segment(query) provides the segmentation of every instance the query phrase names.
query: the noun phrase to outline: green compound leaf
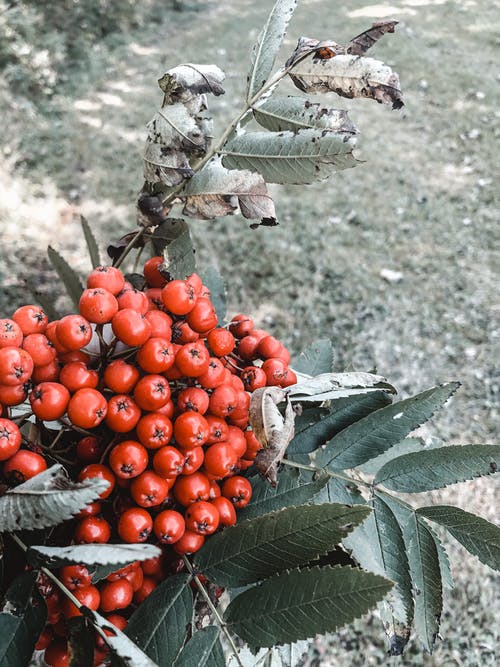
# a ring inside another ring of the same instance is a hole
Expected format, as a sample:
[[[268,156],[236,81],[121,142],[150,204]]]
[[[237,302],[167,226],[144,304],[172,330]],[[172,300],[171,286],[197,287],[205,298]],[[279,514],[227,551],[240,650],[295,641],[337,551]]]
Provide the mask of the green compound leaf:
[[[380,576],[360,570],[338,567],[319,567],[282,573],[242,593],[231,602],[225,613],[225,620],[229,628],[247,642],[254,653],[259,648],[292,642],[333,631],[363,615],[379,602],[391,589],[393,583]]]
[[[356,395],[337,399],[331,402],[329,413],[319,420],[313,419],[308,426],[301,429],[290,442],[287,451],[290,455],[297,453],[310,453],[326,443],[347,427],[358,422],[370,414],[381,409],[391,403],[390,397],[387,393],[380,391]]]
[[[358,163],[352,154],[355,140],[350,133],[336,133],[310,129],[306,129],[298,132],[250,132],[235,136],[223,148],[223,165],[229,169],[246,169],[260,173],[267,183],[277,183],[306,184],[327,178],[335,171],[354,167]]]
[[[398,457],[385,464],[378,472],[374,480],[374,484],[383,484],[386,488],[400,492],[416,493],[440,488],[456,483],[497,472],[500,458],[500,446],[480,445],[453,445],[436,449],[406,454]]]
[[[415,396],[390,405],[374,412],[346,428],[329,442],[324,449],[318,452],[317,464],[332,470],[341,470],[355,467],[379,455],[398,443],[412,431],[432,417],[434,412],[444,404],[459,387],[459,383],[454,382],[434,387]]]
[[[259,476],[250,478],[253,490],[251,502],[238,512],[238,521],[253,518],[285,507],[302,505],[310,501],[328,483],[329,477],[326,473],[320,473],[313,478],[303,482],[297,469],[287,468],[278,474],[278,483],[276,487],[272,487],[268,482]]]
[[[153,660],[160,665],[173,665],[184,643],[188,625],[192,621],[193,603],[192,593],[189,584],[189,575],[179,574],[170,577],[160,584],[154,590],[130,617],[125,633],[129,638]]]
[[[47,252],[49,260],[65,287],[68,294],[76,308],[78,309],[79,300],[83,291],[83,287],[77,274],[70,266],[66,260],[52,247],[48,246]]]
[[[249,102],[262,88],[271,74],[281,45],[286,33],[289,22],[297,5],[298,0],[277,0],[253,48],[251,59],[251,67],[248,76],[247,98]]]
[[[225,667],[226,663],[225,658],[219,638],[220,630],[215,626],[208,626],[196,632],[185,646],[174,664],[174,667]]]
[[[95,238],[91,228],[86,219],[81,215],[80,220],[84,236],[88,250],[91,262],[93,269],[101,265],[99,249]]]
[[[222,532],[211,537],[193,559],[195,567],[209,579],[224,587],[237,587],[253,583],[271,576],[278,572],[304,564],[329,551],[345,537],[355,526],[366,518],[370,511],[370,507],[359,505],[353,507],[337,504],[324,504],[291,507],[252,519],[226,529]]]
[[[328,339],[319,339],[308,346],[301,352],[299,356],[292,364],[293,369],[297,372],[307,374],[313,376],[323,373],[331,373],[333,364],[333,350],[331,341]]]
[[[271,131],[297,131],[303,129],[325,129],[330,131],[356,133],[356,128],[349,118],[347,111],[339,110],[324,106],[319,103],[313,103],[303,97],[274,95],[254,109],[254,117],[260,125]]]
[[[7,591],[2,612],[0,614],[0,667],[25,667],[29,664],[37,639],[44,627],[47,616],[47,611],[44,603],[36,588],[35,582],[37,577],[37,572],[30,572],[21,575],[13,582]]]
[[[418,508],[417,514],[437,523],[447,529],[450,534],[483,563],[496,570],[500,570],[500,528],[483,518],[453,506],[438,506]]]
[[[4,531],[11,532],[21,530],[34,530],[57,525],[75,515],[89,503],[98,499],[101,493],[108,488],[110,482],[97,478],[90,478],[80,482],[74,482],[68,479],[62,466],[57,464],[39,474],[9,491],[0,497],[0,532]]]

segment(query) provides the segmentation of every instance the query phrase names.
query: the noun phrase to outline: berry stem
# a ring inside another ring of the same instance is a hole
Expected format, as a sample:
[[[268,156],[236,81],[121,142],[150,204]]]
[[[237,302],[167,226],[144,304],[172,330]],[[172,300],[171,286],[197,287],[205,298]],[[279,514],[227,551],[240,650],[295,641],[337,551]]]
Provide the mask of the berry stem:
[[[183,554],[183,560],[189,573],[195,582],[200,593],[205,600],[220,628],[226,637],[230,645],[239,667],[245,667],[239,656],[238,650],[234,641],[217,609],[213,603],[207,591],[201,582],[187,556]]]
[[[320,468],[310,465],[299,463],[290,459],[283,459],[281,463],[290,467],[307,470],[314,472],[324,472],[330,476],[350,483],[356,485],[360,484],[369,488],[373,488],[372,484],[363,480],[351,478],[350,476],[339,473],[335,473],[324,468]]]

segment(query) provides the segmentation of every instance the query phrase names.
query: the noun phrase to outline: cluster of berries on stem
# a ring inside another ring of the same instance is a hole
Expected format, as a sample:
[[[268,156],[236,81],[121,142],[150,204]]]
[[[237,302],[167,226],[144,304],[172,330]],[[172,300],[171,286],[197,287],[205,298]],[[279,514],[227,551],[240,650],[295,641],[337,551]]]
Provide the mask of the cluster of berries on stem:
[[[119,269],[108,265],[92,270],[79,302],[79,312],[51,322],[38,305],[23,305],[9,318],[0,319],[0,461],[2,480],[8,486],[19,484],[44,471],[51,463],[62,462],[78,481],[97,477],[108,481],[108,487],[95,502],[89,504],[72,520],[54,530],[54,543],[155,543],[162,547],[161,557],[130,565],[95,583],[86,565],[69,565],[59,570],[59,578],[84,606],[103,612],[110,623],[123,630],[131,613],[166,576],[185,567],[181,556],[198,551],[210,535],[236,523],[238,510],[248,505],[253,489],[245,473],[252,465],[261,446],[249,423],[250,393],[269,385],[285,387],[297,382],[294,372],[289,368],[290,354],[280,341],[255,326],[248,315],[236,315],[225,327],[220,324],[208,290],[198,275],[167,281],[159,270],[164,258],[154,256],[144,264],[144,289],[134,289]],[[48,607],[48,622],[37,643],[48,666],[57,667],[68,665],[68,622],[81,611],[41,574],[38,583]],[[96,638],[95,665],[106,660],[106,647],[101,637]],[[33,441],[23,426],[36,426],[39,438]],[[16,418],[11,409],[24,403],[27,411]]]

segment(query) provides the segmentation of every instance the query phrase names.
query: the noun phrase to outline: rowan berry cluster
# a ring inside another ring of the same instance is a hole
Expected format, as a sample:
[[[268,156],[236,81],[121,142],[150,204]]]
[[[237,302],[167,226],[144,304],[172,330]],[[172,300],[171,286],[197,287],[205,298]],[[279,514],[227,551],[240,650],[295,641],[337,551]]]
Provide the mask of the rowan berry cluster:
[[[98,267],[91,272],[79,303],[79,312],[51,322],[40,307],[32,305],[21,306],[9,319],[0,319],[0,457],[3,481],[9,485],[24,482],[58,460],[58,448],[28,441],[11,415],[11,407],[27,402],[38,424],[65,434],[71,441],[64,454],[74,459],[70,471],[80,481],[98,476],[110,484],[97,501],[87,505],[71,523],[70,540],[74,543],[153,542],[162,546],[162,557],[132,564],[95,584],[85,565],[70,565],[61,569],[58,576],[84,606],[103,612],[111,623],[123,630],[130,614],[168,574],[183,567],[182,555],[196,552],[211,533],[236,523],[236,510],[248,504],[253,489],[247,478],[240,474],[251,466],[261,446],[249,425],[250,392],[268,385],[288,386],[297,380],[289,365],[290,356],[283,344],[263,330],[255,329],[250,316],[238,315],[226,326],[220,326],[209,292],[196,273],[183,280],[166,280],[158,269],[164,259],[155,256],[144,264],[144,289],[134,289],[117,267]],[[68,664],[67,621],[81,612],[46,580],[39,584],[48,606],[48,622],[36,647],[45,650],[45,661],[54,667]],[[101,664],[107,654],[102,639],[97,640],[95,664]]]

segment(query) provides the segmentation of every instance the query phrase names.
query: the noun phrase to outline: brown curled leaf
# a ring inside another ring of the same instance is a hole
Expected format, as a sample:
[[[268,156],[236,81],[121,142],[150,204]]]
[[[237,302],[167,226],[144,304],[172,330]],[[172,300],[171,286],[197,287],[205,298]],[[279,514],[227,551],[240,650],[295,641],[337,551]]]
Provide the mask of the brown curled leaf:
[[[389,20],[379,21],[373,23],[371,28],[366,30],[355,37],[349,42],[346,48],[346,53],[354,55],[364,55],[385,33],[394,33],[395,27],[399,22],[393,18]]]

